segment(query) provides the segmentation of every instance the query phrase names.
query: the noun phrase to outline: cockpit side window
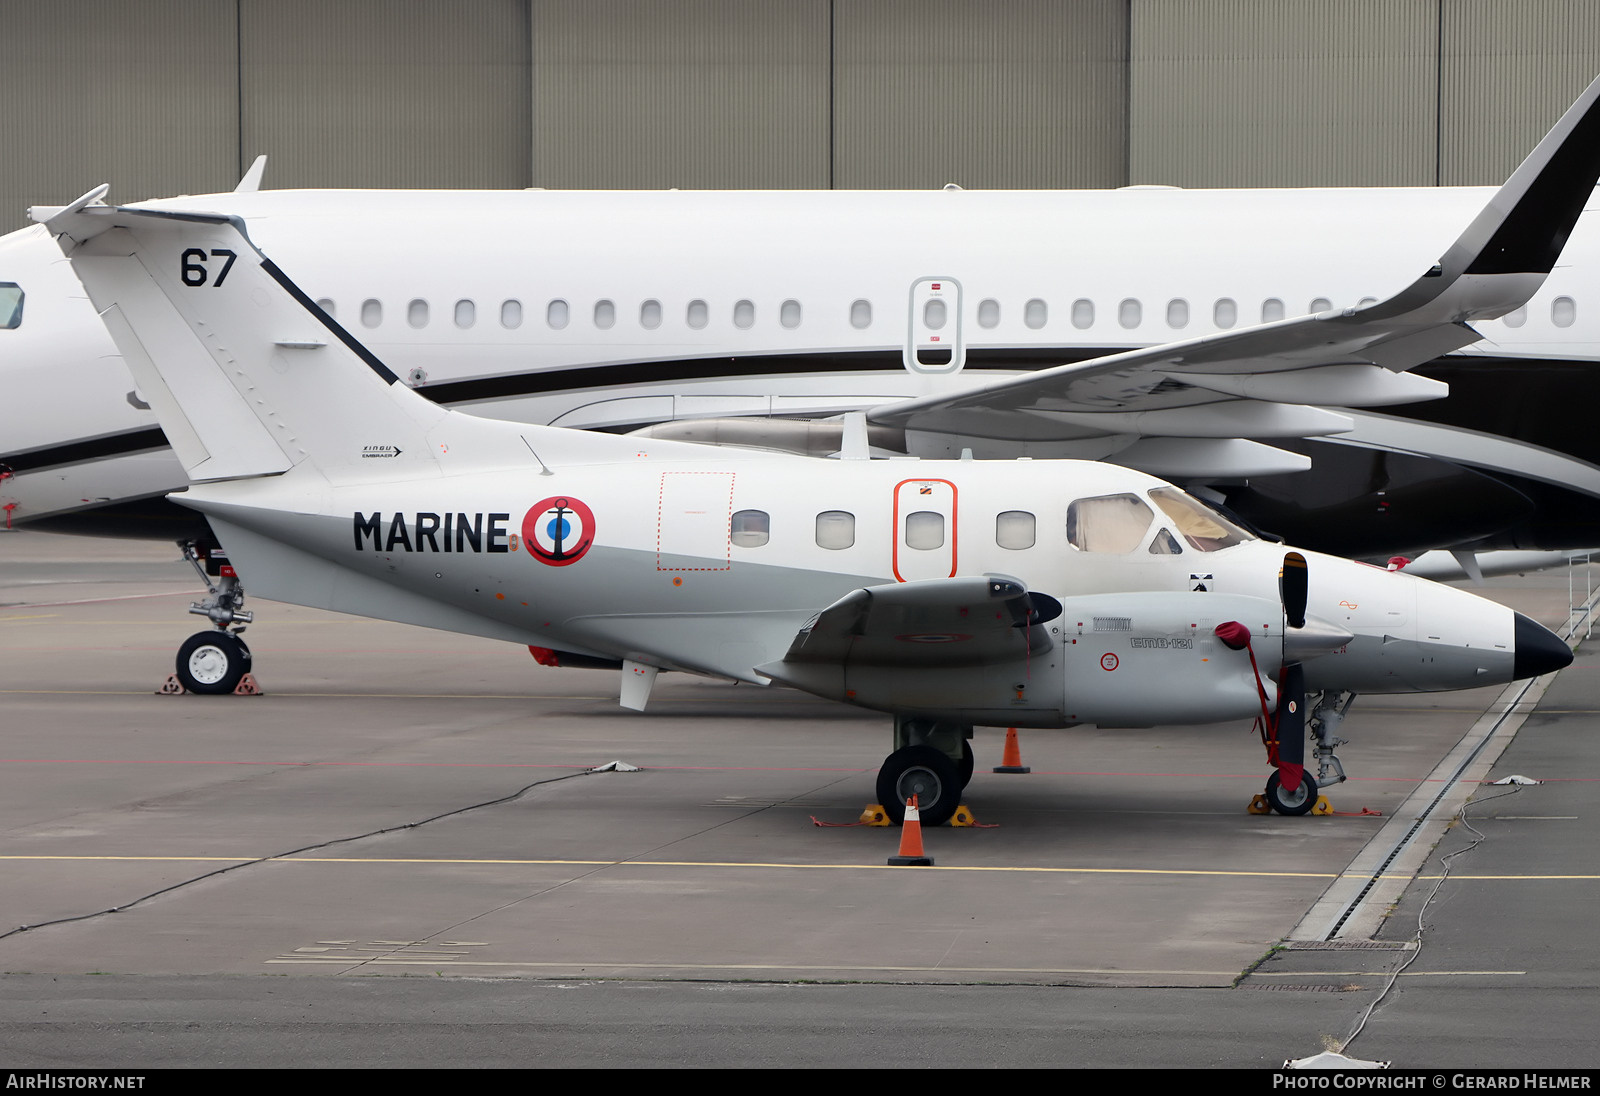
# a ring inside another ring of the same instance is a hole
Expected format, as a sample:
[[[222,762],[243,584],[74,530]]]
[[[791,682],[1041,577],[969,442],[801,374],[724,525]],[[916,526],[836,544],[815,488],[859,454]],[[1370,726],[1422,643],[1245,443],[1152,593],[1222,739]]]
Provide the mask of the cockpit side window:
[[[1147,550],[1150,555],[1177,555],[1182,553],[1182,547],[1169,530],[1162,528],[1157,531]]]
[[[1161,487],[1149,490],[1149,495],[1191,547],[1200,552],[1216,551],[1254,538],[1247,532],[1185,492],[1173,487]]]
[[[1076,500],[1070,504],[1067,513],[1067,535],[1070,544],[1081,551],[1103,553],[1128,553],[1137,549],[1154,519],[1154,513],[1144,501],[1130,493]]]
[[[0,329],[14,329],[20,326],[22,319],[24,299],[24,292],[16,283],[0,282]]]

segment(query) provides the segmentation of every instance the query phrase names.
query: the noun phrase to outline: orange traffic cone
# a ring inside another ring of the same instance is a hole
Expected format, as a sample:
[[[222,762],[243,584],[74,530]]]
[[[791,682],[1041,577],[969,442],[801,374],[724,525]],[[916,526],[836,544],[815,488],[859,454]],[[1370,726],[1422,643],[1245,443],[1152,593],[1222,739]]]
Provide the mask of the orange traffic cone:
[[[888,858],[887,864],[894,866],[933,866],[934,860],[924,854],[917,801],[917,797],[913,795],[907,802],[898,855]]]
[[[1008,727],[1001,766],[995,767],[992,771],[996,773],[1031,773],[1031,767],[1023,766],[1021,762],[1017,732],[1015,727]]]

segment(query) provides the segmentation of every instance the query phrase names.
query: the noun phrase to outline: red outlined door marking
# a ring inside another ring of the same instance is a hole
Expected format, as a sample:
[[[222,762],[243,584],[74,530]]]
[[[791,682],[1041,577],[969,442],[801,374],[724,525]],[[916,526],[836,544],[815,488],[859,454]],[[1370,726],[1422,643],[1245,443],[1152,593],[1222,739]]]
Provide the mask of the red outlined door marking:
[[[895,577],[902,582],[955,576],[958,561],[957,488],[951,481],[940,479],[912,479],[895,485],[892,564]]]

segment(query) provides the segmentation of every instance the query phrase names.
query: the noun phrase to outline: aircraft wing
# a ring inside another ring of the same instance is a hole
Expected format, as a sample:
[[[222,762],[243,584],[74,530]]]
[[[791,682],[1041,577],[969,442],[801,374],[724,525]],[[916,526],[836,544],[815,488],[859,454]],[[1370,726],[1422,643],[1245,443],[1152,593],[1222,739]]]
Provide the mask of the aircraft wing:
[[[781,665],[850,663],[879,666],[979,665],[1025,659],[1031,651],[1047,650],[1051,642],[1041,623],[1060,611],[1059,605],[1030,591],[1021,581],[1004,576],[988,575],[895,583],[858,589],[826,608],[798,633]]]
[[[1499,317],[1525,304],[1553,267],[1600,174],[1600,80],[1594,81],[1436,264],[1400,293],[1364,307],[1321,313],[1107,356],[880,406],[868,412],[869,423],[906,430],[909,449],[920,455],[953,455],[968,447],[978,456],[1024,455],[1106,457],[1162,475],[1217,477],[1294,470],[1273,461],[1305,458],[1240,439],[1314,437],[1350,429],[1350,419],[1321,407],[1368,407],[1444,396],[1448,386],[1404,371],[1480,339],[1469,321]]]

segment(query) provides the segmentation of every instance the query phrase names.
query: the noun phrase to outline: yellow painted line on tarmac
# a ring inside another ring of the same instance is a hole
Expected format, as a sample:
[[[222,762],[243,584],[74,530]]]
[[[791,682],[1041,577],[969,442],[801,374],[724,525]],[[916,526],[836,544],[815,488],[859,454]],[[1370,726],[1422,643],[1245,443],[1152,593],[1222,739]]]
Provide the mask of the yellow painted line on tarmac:
[[[165,856],[59,855],[37,854],[33,855],[0,855],[0,861],[76,862],[129,862],[276,863],[471,866],[514,866],[771,869],[782,870],[888,870],[890,864],[816,863],[505,858],[342,858],[296,856],[263,858],[251,856]],[[1337,879],[1343,875],[1338,872],[1247,871],[1215,869],[1174,869],[1115,867],[1073,867],[1010,865],[948,865],[932,869],[936,871],[1041,874],[1181,876],[1243,878]],[[1448,878],[1461,881],[1600,881],[1600,874],[1515,874],[1493,875],[1451,873]],[[1442,876],[1389,873],[1379,878],[1435,880]]]
[[[290,856],[281,858],[223,857],[105,856],[4,855],[0,861],[84,862],[157,862],[278,863],[470,866],[651,867],[805,870],[890,870],[888,864],[833,863],[729,862],[545,859],[343,858]],[[1041,866],[1013,866],[953,865],[933,870],[969,872],[1055,874],[1124,875],[1330,879],[1338,878],[1338,873],[1122,868],[1080,868]]]
[[[1590,881],[1600,880],[1600,874],[1538,874],[1518,875],[1514,874],[1496,875],[1480,875],[1451,873],[1447,875],[1436,874],[1416,876],[1417,880],[1436,880],[1444,878],[1454,881]]]
[[[61,614],[38,614],[36,615],[0,617],[0,623],[7,622],[31,620],[48,619],[57,617]]]
[[[1237,971],[1203,971],[1175,969],[1113,969],[1046,967],[948,967],[887,964],[870,966],[841,964],[823,965],[768,964],[762,963],[730,964],[593,961],[485,961],[437,960],[382,957],[367,958],[346,956],[321,958],[276,958],[263,961],[268,964],[303,964],[348,966],[405,965],[445,968],[475,967],[542,969],[580,971],[663,970],[833,972],[853,973],[994,974],[1061,975],[1119,977],[1180,977],[1205,979],[1226,985],[1239,976]]]

